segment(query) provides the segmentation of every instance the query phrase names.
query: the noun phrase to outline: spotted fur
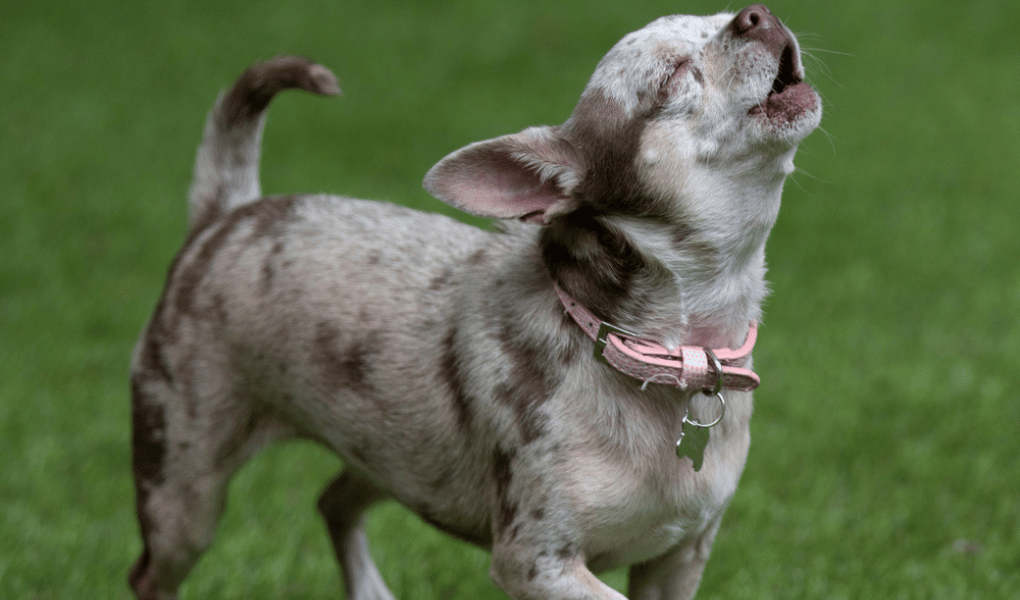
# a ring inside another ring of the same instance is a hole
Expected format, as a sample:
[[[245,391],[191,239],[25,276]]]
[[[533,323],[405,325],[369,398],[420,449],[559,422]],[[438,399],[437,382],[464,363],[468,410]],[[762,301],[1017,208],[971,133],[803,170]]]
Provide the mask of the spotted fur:
[[[675,456],[674,443],[694,391],[641,384],[594,360],[587,336],[566,315],[553,290],[554,282],[601,317],[674,348],[679,345],[732,346],[742,341],[766,294],[764,248],[797,145],[821,119],[819,99],[804,82],[796,40],[762,5],[733,14],[664,17],[625,37],[601,61],[567,122],[470,144],[439,161],[425,177],[425,188],[444,201],[476,215],[505,219],[497,233],[480,231],[448,218],[380,203],[330,196],[260,197],[257,166],[264,112],[275,93],[292,87],[327,96],[339,92],[331,72],[303,58],[283,57],[253,66],[216,102],[206,124],[190,195],[191,232],[170,268],[164,292],[136,347],[132,365],[133,462],[143,550],[128,579],[140,600],[171,599],[213,537],[231,475],[258,450],[279,439],[314,440],[344,458],[345,469],[324,491],[319,502],[350,600],[392,599],[370,557],[361,516],[374,503],[393,498],[442,531],[492,551],[491,577],[513,598],[621,599],[592,573],[631,564],[630,596],[636,598],[691,598],[725,509],[736,488],[749,446],[750,393],[726,393],[726,416],[713,428],[701,471]]]

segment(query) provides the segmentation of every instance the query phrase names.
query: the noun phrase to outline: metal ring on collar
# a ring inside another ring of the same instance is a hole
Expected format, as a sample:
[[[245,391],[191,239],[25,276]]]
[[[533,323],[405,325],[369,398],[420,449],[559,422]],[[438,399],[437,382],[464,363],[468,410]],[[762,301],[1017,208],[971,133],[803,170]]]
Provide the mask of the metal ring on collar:
[[[711,391],[707,388],[702,392],[708,395],[719,395],[723,387],[723,374],[721,362],[715,354],[712,349],[706,347],[703,349],[706,354],[712,361],[715,373],[716,379],[714,387]]]
[[[685,415],[683,420],[697,427],[709,428],[719,423],[725,415],[726,409],[725,400],[721,393],[717,393],[713,394],[719,399],[721,409],[718,417],[710,423],[706,424],[701,423],[695,420],[690,419]],[[691,412],[688,408],[688,414]]]

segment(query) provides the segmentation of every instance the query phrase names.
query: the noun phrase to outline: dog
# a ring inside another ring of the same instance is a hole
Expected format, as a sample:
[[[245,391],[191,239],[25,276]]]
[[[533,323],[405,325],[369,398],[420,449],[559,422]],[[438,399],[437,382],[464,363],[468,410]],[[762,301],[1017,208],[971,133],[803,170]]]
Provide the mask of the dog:
[[[423,179],[428,192],[464,212],[499,220],[499,231],[483,231],[448,218],[382,203],[322,195],[262,196],[257,175],[265,110],[276,93],[293,87],[326,96],[340,93],[332,72],[306,59],[286,56],[253,66],[213,105],[198,152],[189,204],[190,234],[171,265],[162,296],[136,347],[131,368],[134,478],[143,549],[128,578],[141,600],[171,599],[213,537],[229,478],[258,450],[279,439],[312,439],[342,457],[345,467],[318,500],[342,573],[349,600],[392,599],[370,556],[361,519],[368,507],[392,498],[444,532],[491,551],[490,576],[512,599],[623,599],[592,573],[628,565],[630,599],[689,598],[694,595],[725,508],[733,495],[747,457],[754,376],[749,350],[766,293],[764,249],[797,146],[821,121],[821,101],[806,82],[797,39],[761,4],[733,14],[664,17],[626,36],[599,62],[574,111],[561,126],[538,127],[466,146],[441,159]]]

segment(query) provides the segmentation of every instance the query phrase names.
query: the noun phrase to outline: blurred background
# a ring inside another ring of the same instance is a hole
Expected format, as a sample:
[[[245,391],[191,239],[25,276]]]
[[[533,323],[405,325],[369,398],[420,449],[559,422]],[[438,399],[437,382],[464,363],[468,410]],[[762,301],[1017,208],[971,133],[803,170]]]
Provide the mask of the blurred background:
[[[5,2],[0,13],[0,593],[3,599],[129,598],[125,572],[140,551],[130,475],[127,368],[134,341],[157,301],[169,263],[185,236],[187,186],[204,117],[216,95],[252,62],[288,52],[308,55],[335,71],[346,94],[339,101],[285,93],[271,108],[264,144],[263,190],[267,193],[326,192],[381,199],[454,215],[419,186],[426,169],[447,153],[470,142],[566,119],[597,61],[621,36],[666,13],[709,14],[742,6],[718,2],[372,1],[116,2],[109,0]],[[1020,5],[993,0],[922,2],[779,0],[769,5],[800,37],[810,81],[824,97],[824,123],[802,145],[768,249],[772,290],[754,359],[760,376],[748,466],[716,542],[698,598],[1006,598],[1019,589],[1020,521],[1020,245],[1017,204],[1020,185],[1020,50],[1015,33]],[[292,444],[269,450],[238,474],[218,539],[184,587],[182,598],[335,598],[343,595],[327,536],[313,509],[318,492],[341,463],[312,445]],[[373,510],[368,526],[379,567],[397,598],[506,598],[487,578],[488,555],[433,531],[397,505]],[[609,583],[625,590],[626,573],[607,573]]]

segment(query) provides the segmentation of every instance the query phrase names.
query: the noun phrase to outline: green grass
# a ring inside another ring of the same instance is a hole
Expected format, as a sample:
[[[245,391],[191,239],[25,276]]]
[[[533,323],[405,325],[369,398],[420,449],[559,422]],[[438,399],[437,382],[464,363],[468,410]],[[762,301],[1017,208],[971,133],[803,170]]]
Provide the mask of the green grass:
[[[158,297],[169,260],[184,237],[185,195],[202,120],[216,93],[251,61],[282,53],[305,53],[335,69],[346,95],[338,102],[286,94],[272,110],[265,141],[263,188],[268,192],[325,191],[384,199],[454,214],[419,188],[422,175],[440,156],[468,142],[565,119],[597,60],[619,37],[663,13],[720,11],[719,3],[626,2],[324,2],[116,3],[51,1],[5,5],[0,14],[0,509],[0,597],[5,599],[128,598],[124,572],[139,551],[129,473],[127,363],[135,337]],[[1020,187],[1020,55],[1012,29],[1020,17],[1018,5],[993,0],[951,3],[781,1],[771,4],[810,49],[809,75],[826,100],[824,126],[803,144],[769,248],[773,293],[755,357],[760,375],[749,464],[716,543],[698,598],[1008,598],[1020,589],[1020,425],[1020,242],[1016,204]],[[312,446],[290,444],[264,453],[238,475],[218,540],[185,585],[183,598],[334,598],[342,595],[331,551],[312,507],[318,491],[340,463]],[[505,598],[487,577],[487,555],[437,534],[397,506],[374,510],[368,524],[379,566],[398,598]],[[613,573],[608,580],[623,587],[626,575]]]

